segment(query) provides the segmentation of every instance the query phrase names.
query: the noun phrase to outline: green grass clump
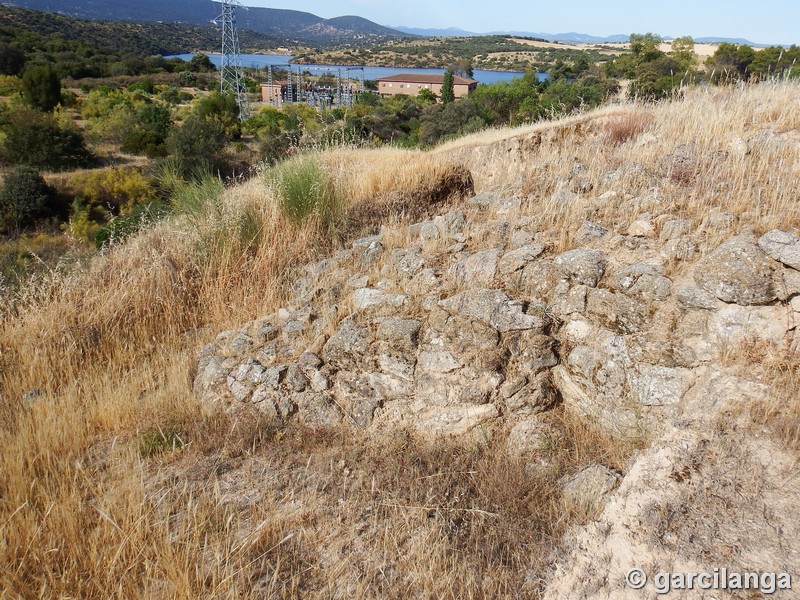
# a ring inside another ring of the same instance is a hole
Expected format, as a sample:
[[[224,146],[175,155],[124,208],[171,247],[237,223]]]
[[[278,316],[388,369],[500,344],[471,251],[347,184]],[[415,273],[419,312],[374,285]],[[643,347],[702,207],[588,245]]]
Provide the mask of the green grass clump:
[[[267,179],[268,185],[273,188],[284,212],[291,220],[298,223],[312,217],[318,218],[324,225],[331,225],[341,216],[342,202],[334,181],[325,171],[316,154],[302,154],[280,164],[268,172]]]
[[[156,428],[144,432],[139,440],[139,453],[142,458],[148,458],[165,452],[177,450],[182,447],[185,443],[181,436],[181,432],[174,428],[170,428],[166,429]]]

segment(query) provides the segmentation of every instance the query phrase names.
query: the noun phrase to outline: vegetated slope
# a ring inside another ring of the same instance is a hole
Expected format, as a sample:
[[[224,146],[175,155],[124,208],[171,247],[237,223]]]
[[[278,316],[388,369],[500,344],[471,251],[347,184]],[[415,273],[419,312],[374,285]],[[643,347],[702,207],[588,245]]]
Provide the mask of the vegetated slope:
[[[623,591],[625,569],[710,571],[714,566],[796,572],[798,483],[792,465],[800,446],[795,311],[800,288],[794,256],[800,157],[798,85],[784,84],[688,91],[685,98],[667,104],[615,106],[551,123],[480,133],[427,152],[340,149],[293,159],[278,169],[219,195],[215,185],[191,187],[176,203],[182,213],[101,256],[88,271],[29,290],[33,297],[0,320],[0,521],[7,544],[0,547],[0,588],[14,596],[57,595],[104,599],[112,589],[124,597],[521,597],[590,598]],[[321,173],[330,199],[327,222],[291,219],[284,210],[290,173]]]
[[[177,23],[106,21],[90,20],[35,10],[29,10],[0,6],[0,27],[12,28],[17,31],[31,31],[41,35],[59,34],[68,40],[81,41],[104,48],[144,55],[177,54],[196,50],[219,51],[221,33],[219,29],[208,26],[195,26]],[[241,30],[240,35],[241,45],[245,48],[272,48],[286,44],[284,38]]]
[[[349,42],[354,44],[384,40],[408,35],[376,24],[360,17],[341,17],[333,19],[325,19],[309,13],[300,11],[252,7],[238,10],[237,17],[239,28],[281,38],[286,43],[324,44]],[[140,0],[123,4],[114,2],[65,0],[13,0],[11,4],[26,8],[61,13],[82,18],[118,21],[145,21],[174,22],[207,26],[221,15],[220,3],[192,0],[173,0],[166,2],[155,0]]]

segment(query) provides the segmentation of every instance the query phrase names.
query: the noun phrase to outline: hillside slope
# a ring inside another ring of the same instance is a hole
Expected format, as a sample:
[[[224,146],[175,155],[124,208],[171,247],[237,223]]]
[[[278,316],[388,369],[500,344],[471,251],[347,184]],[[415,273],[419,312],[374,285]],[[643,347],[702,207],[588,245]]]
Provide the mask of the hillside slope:
[[[326,19],[301,11],[251,7],[246,10],[240,9],[237,15],[238,25],[242,29],[279,38],[287,44],[300,43],[315,45],[348,42],[355,44],[387,40],[409,35],[379,25],[365,19],[351,16]],[[121,4],[93,0],[89,1],[67,0],[12,0],[9,4],[25,8],[58,13],[85,19],[113,21],[166,22],[189,24],[208,27],[221,15],[220,5],[210,0],[173,0],[166,2],[155,0],[138,0],[134,3]]]
[[[685,98],[657,105],[617,105],[555,122],[479,133],[428,152],[339,148],[294,159],[222,194],[198,185],[181,203],[190,209],[100,256],[87,271],[40,283],[0,320],[0,519],[8,542],[0,547],[0,589],[13,596],[147,597],[271,597],[638,598],[656,591],[654,576],[662,572],[799,572],[798,504],[800,288],[800,90],[796,82],[688,91]],[[333,200],[300,223],[280,208],[293,173],[320,173]],[[625,574],[637,567],[652,579],[645,591],[626,589]]]

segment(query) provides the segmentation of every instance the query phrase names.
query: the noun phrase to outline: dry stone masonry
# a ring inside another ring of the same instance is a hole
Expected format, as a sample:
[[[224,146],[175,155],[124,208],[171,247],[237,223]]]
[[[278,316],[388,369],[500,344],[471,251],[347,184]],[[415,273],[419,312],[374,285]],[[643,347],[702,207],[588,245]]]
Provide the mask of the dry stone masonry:
[[[433,436],[481,432],[506,421],[516,449],[537,443],[520,439],[524,430],[533,438],[541,434],[534,416],[562,402],[613,432],[630,433],[678,411],[687,393],[712,373],[721,352],[750,337],[792,344],[800,292],[800,237],[776,230],[759,238],[737,235],[716,248],[705,248],[691,235],[692,222],[678,217],[645,215],[617,235],[587,220],[576,234],[583,247],[559,253],[548,233],[538,231],[535,217],[512,218],[520,211],[520,200],[486,192],[447,214],[411,226],[391,239],[409,240],[405,246],[393,248],[384,232],[352,243],[352,248],[307,267],[296,283],[293,305],[236,330],[223,333],[199,354],[195,392],[207,403],[222,403],[230,409],[249,404],[278,420],[298,419],[312,428],[345,424],[366,431],[407,426]],[[665,272],[670,261],[699,259],[675,281]],[[652,236],[640,223],[655,223]],[[725,221],[725,215],[715,215],[715,228]]]

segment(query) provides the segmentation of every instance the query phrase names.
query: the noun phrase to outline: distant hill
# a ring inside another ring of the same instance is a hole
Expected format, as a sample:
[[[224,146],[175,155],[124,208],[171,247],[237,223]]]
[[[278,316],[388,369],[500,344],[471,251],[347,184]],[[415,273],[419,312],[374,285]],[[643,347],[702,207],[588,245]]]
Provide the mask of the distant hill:
[[[444,29],[430,28],[417,28],[402,26],[393,27],[393,29],[404,33],[426,37],[479,37],[485,35],[468,31],[458,28],[453,27]]]
[[[741,45],[746,45],[759,47],[762,46],[766,46],[763,44],[757,44],[753,42],[743,38],[736,38],[714,37],[703,37],[699,38],[694,38],[695,43],[719,43],[726,42]]]
[[[402,26],[397,26],[392,29],[410,34],[428,37],[478,37],[492,35],[507,35],[532,38],[554,42],[601,43],[628,42],[630,36],[623,34],[601,37],[572,32],[555,34],[549,33],[518,31],[496,31],[484,33],[478,33],[452,27],[443,29],[429,28],[417,28]]]
[[[313,45],[349,43],[359,45],[408,36],[407,34],[382,26],[357,16],[345,16],[329,19],[325,19],[306,12],[255,7],[237,12],[238,25],[241,29],[271,36],[286,45],[303,44]],[[109,2],[101,0],[7,0],[6,4],[36,10],[54,12],[79,18],[112,21],[139,21],[189,24],[210,27],[221,11],[219,3],[208,0],[137,0],[125,3]]]
[[[84,42],[92,45],[117,51],[143,55],[176,54],[192,51],[217,51],[220,44],[219,30],[213,27],[175,23],[164,23],[124,21],[120,22],[82,19],[49,12],[23,9],[0,5],[0,39],[2,39],[2,30],[6,28],[18,31],[28,31],[45,36],[57,34],[65,39]],[[284,44],[283,38],[241,30],[240,37],[242,47],[255,49],[274,48]]]

